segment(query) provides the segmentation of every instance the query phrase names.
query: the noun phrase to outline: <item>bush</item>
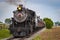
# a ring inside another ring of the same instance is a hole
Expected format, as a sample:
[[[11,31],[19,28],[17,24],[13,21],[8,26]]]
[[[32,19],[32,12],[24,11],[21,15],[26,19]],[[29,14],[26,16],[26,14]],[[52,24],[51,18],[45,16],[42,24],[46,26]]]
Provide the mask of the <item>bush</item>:
[[[40,36],[39,35],[35,37],[31,40],[40,40]]]
[[[1,30],[0,31],[0,39],[6,38],[10,36],[11,35],[8,29],[3,29]]]
[[[53,21],[52,20],[48,18],[44,18],[43,21],[45,21],[46,27],[47,29],[51,29],[53,26]]]

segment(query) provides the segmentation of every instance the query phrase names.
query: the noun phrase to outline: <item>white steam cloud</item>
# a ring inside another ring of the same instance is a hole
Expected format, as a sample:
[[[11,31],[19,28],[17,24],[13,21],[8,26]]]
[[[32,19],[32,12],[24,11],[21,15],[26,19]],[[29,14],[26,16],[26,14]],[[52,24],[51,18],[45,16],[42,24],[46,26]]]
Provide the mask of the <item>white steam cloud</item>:
[[[16,6],[20,4],[25,4],[25,0],[6,0],[7,3],[14,5],[16,5]]]

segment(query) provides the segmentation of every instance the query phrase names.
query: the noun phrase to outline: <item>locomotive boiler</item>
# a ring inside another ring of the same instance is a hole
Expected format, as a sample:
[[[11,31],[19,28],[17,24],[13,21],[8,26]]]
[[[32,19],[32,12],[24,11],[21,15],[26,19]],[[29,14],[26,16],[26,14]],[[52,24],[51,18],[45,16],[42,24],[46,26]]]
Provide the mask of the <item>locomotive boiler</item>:
[[[36,27],[36,23],[35,18],[36,20],[36,15],[34,11],[27,8],[24,8],[23,5],[19,5],[17,8],[17,10],[13,11],[13,15],[12,22],[10,25],[9,29],[11,34],[13,34],[14,37],[23,37],[27,36],[32,33],[33,33]]]

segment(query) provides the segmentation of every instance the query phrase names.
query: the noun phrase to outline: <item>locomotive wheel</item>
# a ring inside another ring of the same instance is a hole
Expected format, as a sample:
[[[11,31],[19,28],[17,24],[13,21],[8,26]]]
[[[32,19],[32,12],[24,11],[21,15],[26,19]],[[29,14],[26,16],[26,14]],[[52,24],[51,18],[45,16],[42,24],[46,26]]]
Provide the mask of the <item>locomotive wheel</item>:
[[[17,38],[18,36],[18,35],[15,31],[13,34],[14,38]]]

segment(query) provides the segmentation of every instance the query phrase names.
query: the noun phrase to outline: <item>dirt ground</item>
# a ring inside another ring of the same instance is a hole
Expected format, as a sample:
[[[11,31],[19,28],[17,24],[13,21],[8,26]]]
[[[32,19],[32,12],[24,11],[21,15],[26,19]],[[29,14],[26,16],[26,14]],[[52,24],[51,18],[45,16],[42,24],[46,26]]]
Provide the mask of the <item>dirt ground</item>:
[[[60,40],[60,27],[55,27],[57,28],[47,29],[40,34],[41,40]]]

